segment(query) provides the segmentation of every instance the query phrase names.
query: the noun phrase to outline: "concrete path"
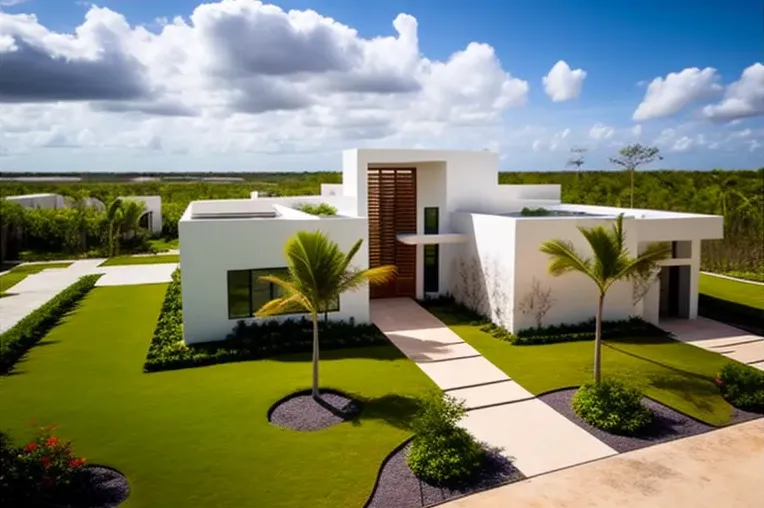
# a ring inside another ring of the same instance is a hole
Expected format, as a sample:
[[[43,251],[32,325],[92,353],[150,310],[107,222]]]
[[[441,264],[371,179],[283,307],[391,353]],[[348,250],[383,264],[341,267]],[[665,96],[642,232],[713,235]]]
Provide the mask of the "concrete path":
[[[682,507],[705,508],[750,508],[763,506],[764,499],[761,485],[764,480],[764,420],[760,419],[684,439],[669,442],[490,490],[441,505],[448,508],[485,508],[508,507],[559,508],[675,508]]]
[[[671,333],[679,340],[723,355],[740,362],[745,363],[760,369],[764,371],[764,337],[752,334],[737,328],[707,318],[699,317],[695,320],[679,319],[660,320],[660,327]]]
[[[177,264],[132,265],[103,267],[98,266],[104,259],[75,260],[68,268],[51,268],[28,276],[9,290],[10,296],[0,298],[0,333],[9,329],[33,311],[41,306],[84,275],[99,273],[103,275],[95,285],[102,286],[144,284],[169,282]]]
[[[527,477],[616,454],[615,451],[535,397],[485,358],[438,319],[410,299],[385,299],[371,301],[372,320],[404,354],[410,358],[445,392],[463,400],[469,410],[461,425],[472,433],[479,440],[500,448]]]
[[[730,276],[726,275],[709,272],[700,272],[700,273],[711,276],[721,278],[727,279],[743,283],[746,283],[756,285],[764,286],[764,282],[753,281]]]

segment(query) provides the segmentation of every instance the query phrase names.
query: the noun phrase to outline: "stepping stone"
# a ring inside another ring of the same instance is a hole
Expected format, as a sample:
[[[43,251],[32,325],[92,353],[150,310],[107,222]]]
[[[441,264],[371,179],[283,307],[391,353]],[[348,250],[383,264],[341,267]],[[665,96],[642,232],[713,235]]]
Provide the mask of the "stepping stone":
[[[503,382],[448,391],[449,395],[453,396],[464,401],[467,409],[471,409],[506,403],[516,402],[522,400],[532,399],[534,395],[512,380],[508,379]]]
[[[471,358],[458,359],[442,362],[421,362],[416,364],[443,390],[448,390],[467,387],[500,381],[504,381],[509,379],[504,373],[482,356]]]
[[[480,440],[491,446],[503,448],[502,454],[513,460],[515,466],[526,476],[532,476],[617,454],[614,450],[538,399],[532,399],[503,405],[470,411],[459,424]]]

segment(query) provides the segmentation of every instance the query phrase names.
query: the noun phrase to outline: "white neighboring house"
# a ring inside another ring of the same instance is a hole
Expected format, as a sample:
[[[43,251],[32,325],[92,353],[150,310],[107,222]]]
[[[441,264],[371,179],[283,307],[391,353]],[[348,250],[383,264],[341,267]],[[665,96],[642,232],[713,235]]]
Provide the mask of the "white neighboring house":
[[[328,314],[329,319],[349,319],[364,322],[370,321],[369,298],[407,297],[414,298],[450,294],[512,331],[536,325],[536,317],[523,306],[535,286],[543,293],[549,292],[553,303],[543,319],[543,325],[578,322],[594,317],[597,293],[594,284],[579,273],[555,278],[547,274],[548,258],[538,250],[542,242],[555,238],[571,240],[582,252],[591,252],[577,228],[611,224],[622,213],[630,251],[635,254],[649,242],[671,242],[673,252],[642,299],[635,301],[633,284],[624,281],[613,286],[605,299],[606,320],[639,316],[655,324],[664,316],[696,318],[701,240],[723,237],[723,218],[719,216],[567,204],[560,203],[560,185],[498,185],[498,154],[489,152],[393,149],[360,149],[343,151],[343,184],[322,184],[320,196],[261,198],[253,191],[251,199],[199,201],[190,203],[179,223],[185,343],[223,340],[239,320],[250,320],[259,306],[276,294],[275,288],[257,281],[261,274],[285,268],[284,243],[296,231],[322,230],[345,250],[361,238],[365,246],[354,259],[358,268],[391,264],[398,266],[399,276],[390,284],[341,295],[338,309]],[[314,217],[293,208],[302,203],[327,203],[339,209],[336,217]],[[543,216],[523,216],[522,208],[545,208],[550,214]]]
[[[39,208],[52,209],[69,208],[73,206],[73,200],[67,197],[57,194],[48,193],[44,194],[34,194],[11,196],[4,197],[6,200],[14,202],[27,209]],[[162,230],[161,196],[124,196],[119,199],[138,201],[144,203],[146,210],[140,220],[140,226],[148,230],[153,234],[160,234]],[[105,206],[103,202],[96,198],[92,197],[85,197],[85,206],[104,210]]]

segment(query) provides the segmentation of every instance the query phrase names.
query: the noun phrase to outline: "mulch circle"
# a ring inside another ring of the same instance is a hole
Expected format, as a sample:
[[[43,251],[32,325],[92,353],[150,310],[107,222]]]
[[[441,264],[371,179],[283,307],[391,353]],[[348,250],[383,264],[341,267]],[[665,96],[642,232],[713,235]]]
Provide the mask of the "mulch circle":
[[[126,477],[116,470],[108,467],[96,465],[88,465],[82,469],[72,484],[71,489],[67,494],[66,499],[55,505],[55,508],[114,508],[120,505],[129,497],[130,489]]]
[[[497,450],[487,449],[486,462],[475,478],[468,486],[452,489],[433,486],[417,478],[407,465],[406,458],[411,446],[410,442],[392,453],[385,462],[378,477],[377,484],[365,508],[420,508],[520,480],[526,477],[506,458]]]
[[[618,452],[624,452],[646,447],[656,444],[703,433],[716,428],[710,425],[703,423],[658,402],[648,398],[643,399],[644,405],[653,412],[653,420],[650,425],[635,435],[629,436],[613,434],[597,428],[589,424],[576,415],[571,406],[571,401],[578,388],[569,388],[540,395],[538,398],[567,418]],[[736,410],[731,423],[736,423],[761,416],[752,413]]]
[[[310,391],[297,392],[281,400],[272,406],[268,413],[268,419],[272,424],[282,427],[300,431],[312,431],[324,429],[343,422],[355,419],[361,411],[361,403],[339,392],[330,390],[320,390],[321,400],[317,401],[312,397]]]

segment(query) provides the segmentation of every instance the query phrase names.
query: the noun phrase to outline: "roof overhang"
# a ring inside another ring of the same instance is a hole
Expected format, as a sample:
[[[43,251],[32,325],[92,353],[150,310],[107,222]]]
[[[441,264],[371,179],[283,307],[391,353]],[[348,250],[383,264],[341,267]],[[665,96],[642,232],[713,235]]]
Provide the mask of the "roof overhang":
[[[465,234],[451,233],[444,233],[442,234],[401,234],[397,235],[397,239],[402,243],[408,245],[422,245],[437,244],[460,243],[465,243],[469,237]]]

